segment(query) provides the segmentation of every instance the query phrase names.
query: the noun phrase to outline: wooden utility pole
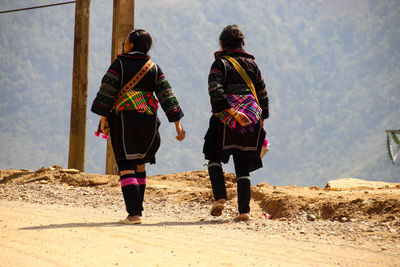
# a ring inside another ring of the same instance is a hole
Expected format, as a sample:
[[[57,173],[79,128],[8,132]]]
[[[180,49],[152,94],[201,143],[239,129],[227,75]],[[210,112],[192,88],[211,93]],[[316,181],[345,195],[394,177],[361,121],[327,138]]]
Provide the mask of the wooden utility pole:
[[[111,63],[116,57],[116,56],[122,52],[122,44],[129,33],[133,30],[134,26],[134,0],[113,0],[113,17],[112,36]],[[118,169],[116,163],[110,140],[107,143],[106,168],[106,174],[118,174]]]
[[[90,7],[90,0],[76,0],[75,7],[75,20],[74,43],[73,69],[72,92],[70,128],[69,156],[68,163],[68,168],[74,168],[84,172],[85,170],[86,142],[86,132],[87,110],[88,80],[88,65],[89,43],[89,29]]]

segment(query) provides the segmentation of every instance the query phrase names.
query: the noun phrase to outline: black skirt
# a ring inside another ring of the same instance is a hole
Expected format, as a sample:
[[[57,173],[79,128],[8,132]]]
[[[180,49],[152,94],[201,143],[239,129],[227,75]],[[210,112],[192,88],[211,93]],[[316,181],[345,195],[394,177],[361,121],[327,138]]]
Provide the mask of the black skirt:
[[[206,160],[217,161],[228,163],[230,155],[234,155],[239,158],[246,160],[250,166],[248,166],[250,172],[258,169],[262,167],[262,162],[260,156],[261,149],[266,133],[262,126],[260,120],[256,125],[253,132],[242,134],[236,131],[232,130],[224,124],[216,117],[214,115],[210,117],[209,128],[205,136],[205,140],[203,148],[203,152]]]
[[[110,128],[111,141],[114,153],[119,169],[133,169],[137,165],[148,163],[155,164],[155,155],[160,146],[160,137],[158,129],[160,125],[160,121],[156,114],[150,115],[139,113],[135,111],[124,111],[120,113],[112,115],[109,120]]]

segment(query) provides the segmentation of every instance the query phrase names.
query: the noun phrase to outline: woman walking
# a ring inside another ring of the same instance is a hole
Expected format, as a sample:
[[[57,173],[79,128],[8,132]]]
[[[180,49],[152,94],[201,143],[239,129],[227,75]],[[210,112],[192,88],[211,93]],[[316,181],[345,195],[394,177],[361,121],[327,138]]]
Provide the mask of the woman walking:
[[[152,38],[146,30],[140,29],[134,29],[127,37],[123,45],[123,53],[115,59],[104,76],[98,93],[91,107],[91,111],[101,116],[99,127],[98,131],[110,136],[114,153],[120,174],[120,178],[123,196],[128,214],[127,218],[119,221],[124,224],[140,224],[143,208],[143,203],[146,185],[146,163],[155,164],[155,155],[160,145],[160,137],[158,129],[161,124],[157,116],[158,100],[170,123],[174,121],[177,134],[176,139],[182,141],[185,137],[185,132],[180,122],[183,113],[173,92],[160,67],[152,62],[148,53],[152,45]]]
[[[221,50],[215,53],[215,60],[212,64],[208,79],[208,89],[213,113],[209,122],[209,128],[206,134],[203,150],[206,159],[209,160],[208,169],[215,201],[211,209],[211,216],[221,216],[227,197],[225,183],[221,162],[227,164],[232,154],[234,163],[237,180],[238,204],[239,215],[234,220],[239,221],[249,221],[250,204],[250,172],[262,167],[260,152],[266,134],[263,128],[264,122],[269,116],[268,96],[262,76],[253,56],[244,51],[244,36],[240,28],[236,25],[228,25],[221,33],[219,39]]]

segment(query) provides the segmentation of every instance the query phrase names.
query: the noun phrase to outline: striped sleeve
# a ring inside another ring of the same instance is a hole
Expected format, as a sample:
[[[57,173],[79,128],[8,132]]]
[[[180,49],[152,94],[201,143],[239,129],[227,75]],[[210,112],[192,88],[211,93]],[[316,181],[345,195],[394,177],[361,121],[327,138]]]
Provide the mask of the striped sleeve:
[[[111,65],[102,79],[101,83],[100,88],[92,104],[91,111],[99,115],[104,116],[108,116],[111,110],[114,99],[114,97],[118,92],[120,88],[121,76],[121,69],[120,64],[116,59]]]
[[[267,90],[262,76],[260,71],[257,66],[257,76],[255,86],[256,92],[260,105],[262,109],[262,119],[267,119],[269,116],[269,100]]]
[[[217,60],[212,64],[208,78],[208,90],[210,98],[211,105],[213,113],[221,112],[230,108],[231,107],[226,97],[223,87],[224,79],[223,66],[221,61]]]
[[[175,96],[169,83],[166,79],[165,76],[158,65],[158,77],[156,78],[155,91],[157,98],[159,101],[163,110],[168,118],[169,122],[174,122],[180,120],[184,115],[177,99]]]

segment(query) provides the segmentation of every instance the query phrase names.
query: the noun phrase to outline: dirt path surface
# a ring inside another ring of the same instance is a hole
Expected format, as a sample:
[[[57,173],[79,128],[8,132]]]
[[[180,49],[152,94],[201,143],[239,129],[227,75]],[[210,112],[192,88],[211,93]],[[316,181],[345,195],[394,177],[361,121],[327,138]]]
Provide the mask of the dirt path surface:
[[[245,223],[233,225],[229,222],[214,220],[182,220],[178,221],[171,217],[146,217],[145,224],[138,226],[126,226],[116,223],[124,214],[120,211],[115,212],[105,209],[97,209],[34,204],[9,201],[1,201],[1,244],[0,256],[3,266],[24,266],[27,262],[31,266],[212,266],[266,266],[270,265],[281,266],[322,266],[340,265],[345,266],[400,266],[400,258],[393,252],[386,252],[375,246],[350,246],[343,243],[340,237],[319,240],[314,238],[284,236],[274,231],[256,231],[249,229]]]
[[[382,186],[377,189],[366,189],[328,190],[315,188],[277,187],[261,184],[252,188],[252,222],[234,223],[232,219],[236,212],[234,176],[227,174],[226,178],[230,196],[223,216],[216,218],[209,215],[211,199],[206,172],[200,171],[164,176],[149,177],[146,195],[143,225],[121,225],[117,221],[126,216],[117,177],[109,176],[88,175],[65,170],[43,169],[35,172],[27,171],[2,171],[0,177],[0,266],[116,266],[338,266],[400,266],[400,189],[396,186]],[[273,215],[273,219],[259,218],[263,212]]]

